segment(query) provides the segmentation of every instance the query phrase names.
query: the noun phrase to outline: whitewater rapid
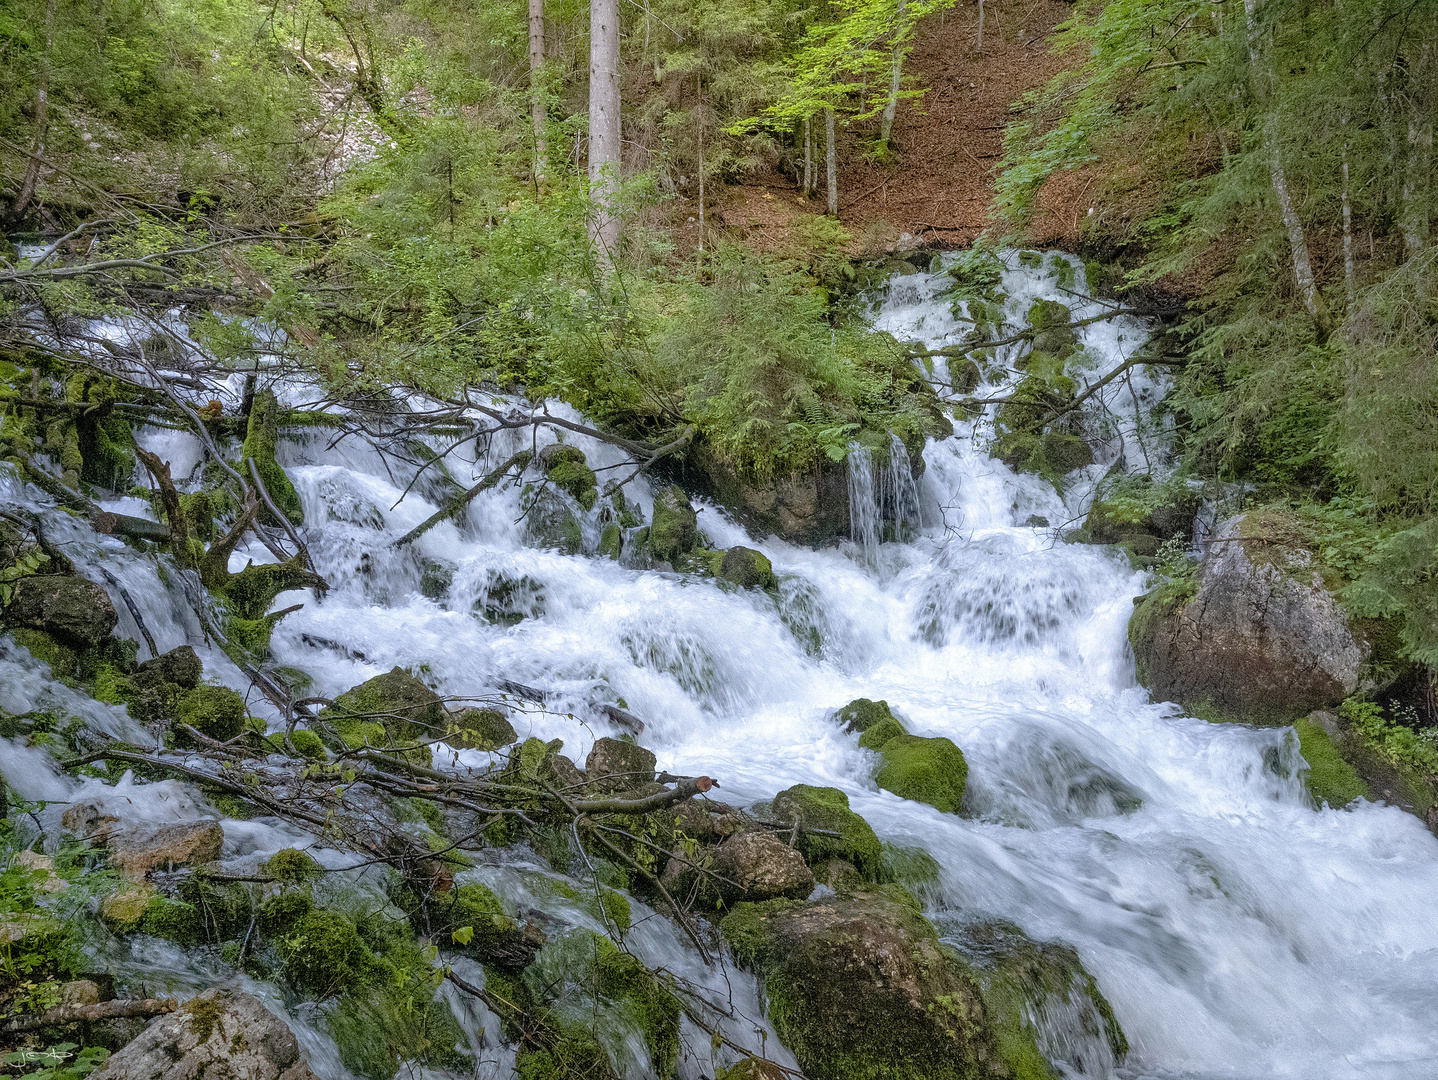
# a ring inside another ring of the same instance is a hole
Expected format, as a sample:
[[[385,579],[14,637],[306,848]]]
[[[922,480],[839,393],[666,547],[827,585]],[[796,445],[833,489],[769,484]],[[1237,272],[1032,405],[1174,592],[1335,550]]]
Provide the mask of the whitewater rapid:
[[[699,525],[714,548],[743,543],[765,551],[780,578],[779,596],[525,546],[520,489],[487,491],[460,522],[442,524],[399,553],[390,544],[435,511],[439,493],[400,495],[408,479],[362,442],[314,436],[284,443],[280,455],[303,501],[310,551],[333,589],[321,602],[304,592],[279,596],[274,607],[305,604],[274,632],[274,663],[308,674],[311,694],[330,697],[396,665],[418,672],[444,696],[484,698],[504,679],[559,692],[548,710],[515,714],[519,734],[564,739],[564,752],[581,763],[595,736],[611,733],[583,704],[619,700],[647,723],[643,739],[665,770],[718,777],[723,800],[747,806],[797,782],[839,787],[884,840],[923,847],[941,866],[941,882],[922,897],[939,928],[976,917],[1006,918],[1035,938],[1072,944],[1109,1000],[1132,1045],[1121,1078],[1413,1080],[1438,1076],[1438,919],[1438,842],[1417,819],[1390,806],[1312,810],[1292,731],[1209,724],[1152,703],[1136,683],[1125,635],[1133,600],[1149,583],[1116,552],[1062,541],[1057,530],[1082,515],[1086,490],[1117,458],[1159,453],[1152,408],[1163,387],[1143,374],[1106,402],[1113,427],[1095,465],[1072,478],[1067,495],[988,456],[983,418],[925,449],[913,540],[809,550],[748,534],[714,506],[703,506]],[[887,700],[913,733],[951,737],[969,760],[969,814],[950,816],[875,788],[875,759],[826,717],[858,696]],[[967,327],[941,295],[943,274],[895,278],[874,316],[880,328],[936,346],[954,343]],[[140,598],[160,648],[203,641],[197,619],[174,589],[153,588],[154,562],[104,542],[108,563]],[[1035,297],[1059,298],[1081,316],[1092,309],[1062,289],[1051,254],[1043,270],[1011,265],[1003,282],[1013,323]],[[1117,319],[1079,332],[1096,371],[1141,345],[1146,331],[1136,319]],[[530,579],[530,617],[507,627],[477,617],[498,580]],[[521,446],[518,435],[451,452],[445,464],[466,485]],[[140,440],[175,463],[200,460],[186,435],[147,429]],[[569,436],[598,468],[624,462],[614,447]],[[208,666],[243,691],[248,683],[217,650],[204,651]],[[642,477],[628,489],[648,520],[653,496]],[[437,569],[453,576],[443,596],[420,584]],[[669,929],[654,949],[680,956],[686,948]],[[591,549],[600,527],[592,514],[583,521]],[[271,559],[257,544],[235,558]],[[18,679],[14,656],[0,665]]]

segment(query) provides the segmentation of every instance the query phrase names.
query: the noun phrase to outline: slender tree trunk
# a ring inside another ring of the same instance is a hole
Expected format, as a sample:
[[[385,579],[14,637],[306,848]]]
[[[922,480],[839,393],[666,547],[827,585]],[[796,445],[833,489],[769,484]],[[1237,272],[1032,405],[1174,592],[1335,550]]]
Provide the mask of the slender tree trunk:
[[[838,208],[835,120],[834,110],[830,108],[825,110],[826,164],[827,196],[827,210],[830,215],[837,216]]]
[[[1432,43],[1424,42],[1417,62],[1411,70],[1408,91],[1408,151],[1402,191],[1401,221],[1406,259],[1417,255],[1426,245],[1430,229],[1429,204],[1433,141],[1432,95],[1428,92],[1432,77]]]
[[[1326,324],[1327,314],[1314,277],[1306,235],[1292,199],[1287,183],[1278,140],[1270,122],[1265,124],[1264,139],[1269,158],[1271,183],[1290,245],[1295,283],[1306,310],[1321,325]],[[1251,75],[1260,101],[1267,99],[1267,83],[1261,59],[1256,24],[1257,0],[1244,0],[1248,44],[1251,63]]]
[[[705,171],[704,148],[704,123],[702,89],[702,79],[696,75],[696,116],[698,123],[698,140],[699,162],[698,170],[699,190],[698,252],[702,256],[704,249],[705,227]]]
[[[804,166],[802,192],[805,198],[811,197],[814,187],[813,136],[811,118],[807,117],[803,120]]]
[[[1348,158],[1348,146],[1346,141],[1342,153],[1342,187],[1341,196],[1343,231],[1343,246],[1345,281],[1345,293],[1350,313],[1356,302],[1356,273],[1352,232],[1350,188],[1350,174]],[[1348,121],[1345,116],[1344,126]]]
[[[887,101],[881,117],[880,140],[886,147],[889,142],[896,114],[902,75],[902,68],[905,49],[900,40],[896,40],[892,55],[891,83]],[[906,8],[906,0],[898,0],[895,24],[896,28],[895,33],[896,39],[903,39],[903,26]]]
[[[543,68],[545,57],[544,0],[528,0],[531,113],[534,131],[535,155],[534,175],[537,183],[544,179],[547,171],[547,121],[543,79]]]
[[[590,226],[590,240],[598,249],[602,265],[611,265],[616,255],[621,223],[618,215],[617,198],[620,179],[621,141],[619,72],[620,46],[618,0],[591,0],[591,60],[590,67],[588,176],[595,207]]]
[[[44,22],[44,47],[37,77],[35,116],[35,130],[31,153],[27,161],[20,188],[11,211],[12,219],[18,220],[28,207],[34,196],[38,183],[48,130],[48,97],[56,0],[48,0]]]
[[[978,22],[977,45],[977,51],[981,56],[983,48],[984,21],[985,17],[984,4],[984,0],[978,0]]]

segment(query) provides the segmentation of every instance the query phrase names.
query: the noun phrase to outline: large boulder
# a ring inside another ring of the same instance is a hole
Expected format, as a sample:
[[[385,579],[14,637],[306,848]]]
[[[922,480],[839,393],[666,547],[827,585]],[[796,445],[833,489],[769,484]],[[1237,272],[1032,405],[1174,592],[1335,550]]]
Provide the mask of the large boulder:
[[[111,634],[118,621],[118,615],[107,593],[98,585],[81,577],[62,575],[42,575],[21,578],[13,583],[10,603],[3,610],[4,621],[8,626],[31,628],[49,633],[66,645],[81,649],[99,644]]]
[[[769,1016],[781,1039],[811,1080],[969,1080],[1013,1076],[1003,1062],[973,975],[941,948],[936,932],[901,889],[890,887],[872,892],[844,894],[809,903],[780,900],[737,906],[720,926],[738,961],[761,977]]]
[[[1312,711],[1337,704],[1357,689],[1369,651],[1328,589],[1313,554],[1271,523],[1242,514],[1223,523],[1211,537],[1196,580],[1171,581],[1140,600],[1130,621],[1129,634],[1139,680],[1157,700],[1175,702],[1194,714],[1212,719],[1285,724]]]
[[[742,546],[737,546],[724,551],[719,564],[719,576],[724,579],[743,588],[774,589],[778,583],[769,559],[757,550]]]
[[[903,798],[926,803],[946,813],[957,812],[962,804],[967,778],[967,764],[961,750],[947,737],[922,737],[905,733],[897,721],[890,719],[873,726],[861,737],[860,746],[878,751],[883,761],[874,779],[878,786]]]
[[[223,829],[217,821],[210,819],[160,823],[141,822],[125,824],[107,815],[95,815],[92,804],[81,803],[64,812],[62,823],[67,830],[90,841],[93,846],[106,852],[110,866],[127,878],[141,880],[152,870],[204,865],[219,860],[224,842]]]
[[[298,1042],[287,1026],[252,995],[232,989],[212,989],[183,1004],[178,1010],[155,1021],[140,1036],[112,1056],[92,1076],[92,1080],[316,1080],[302,1056]]]

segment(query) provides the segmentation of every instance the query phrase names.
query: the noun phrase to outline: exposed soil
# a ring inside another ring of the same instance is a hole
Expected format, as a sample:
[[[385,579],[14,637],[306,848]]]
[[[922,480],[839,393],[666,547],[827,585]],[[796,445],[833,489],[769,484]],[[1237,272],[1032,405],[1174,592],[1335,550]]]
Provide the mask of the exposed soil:
[[[1072,13],[1072,6],[1057,0],[985,0],[983,52],[978,52],[978,6],[970,3],[922,22],[905,69],[926,89],[921,98],[900,104],[893,131],[894,160],[881,164],[864,156],[870,130],[840,133],[839,218],[855,237],[856,253],[912,246],[965,248],[991,223],[988,217],[1005,126],[1022,95],[1044,84],[1065,65],[1050,49],[1054,28]],[[728,187],[717,199],[710,218],[760,248],[784,246],[796,215],[823,214],[823,195],[805,200],[794,177],[776,169],[751,176],[745,184]],[[1073,238],[1086,211],[1091,178],[1076,174],[1045,186],[1032,230],[1035,240]]]

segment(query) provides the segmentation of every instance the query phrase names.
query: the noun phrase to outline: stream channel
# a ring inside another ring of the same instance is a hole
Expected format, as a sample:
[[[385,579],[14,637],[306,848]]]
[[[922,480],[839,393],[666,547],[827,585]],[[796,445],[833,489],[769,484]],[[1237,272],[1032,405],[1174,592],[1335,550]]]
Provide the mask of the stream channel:
[[[1063,498],[1042,478],[1016,474],[986,452],[982,422],[960,422],[955,437],[928,444],[922,475],[856,458],[850,471],[854,540],[817,552],[746,533],[716,506],[697,504],[710,547],[760,547],[781,577],[778,595],[526,545],[519,489],[486,491],[459,524],[441,524],[399,555],[390,543],[434,512],[438,495],[422,483],[400,502],[407,481],[363,442],[322,432],[285,441],[279,453],[305,506],[307,543],[333,590],[319,602],[305,592],[280,596],[275,609],[303,602],[274,632],[275,663],[308,673],[312,694],[329,697],[396,665],[418,672],[443,695],[485,696],[503,679],[555,691],[548,709],[514,713],[520,735],[565,739],[564,753],[581,762],[595,736],[613,733],[585,703],[620,700],[647,723],[642,740],[672,773],[718,777],[723,800],[748,806],[796,782],[839,787],[886,842],[923,847],[941,870],[921,898],[940,932],[969,918],[998,917],[1075,948],[1111,1003],[1133,1049],[1120,1067],[1084,1036],[1084,1018],[1037,1016],[1042,1048],[1072,1077],[1382,1079],[1438,1077],[1438,843],[1416,818],[1381,804],[1313,810],[1291,730],[1210,724],[1151,701],[1136,683],[1125,631],[1134,600],[1150,582],[1114,550],[1063,542],[1058,532],[1079,522],[1093,485],[1117,460],[1162,472],[1164,435],[1154,415],[1163,375],[1118,381],[1089,408],[1098,462],[1070,476]],[[254,697],[247,679],[206,638],[174,564],[92,532],[4,473],[0,498],[41,512],[83,574],[103,583],[101,564],[135,597],[160,652],[190,642],[211,674]],[[915,734],[949,736],[969,760],[968,805],[961,816],[876,789],[873,757],[827,715],[859,696],[886,700]],[[729,1002],[725,1031],[740,1044],[776,1050],[749,975],[707,968],[673,926],[636,902],[632,948]],[[875,323],[902,339],[952,345],[967,331],[938,271],[894,278],[875,304]],[[127,715],[59,685],[14,642],[0,638],[0,708],[60,708],[114,734],[137,735]],[[138,937],[109,963],[180,994],[233,976],[215,955]],[[1037,268],[1012,257],[1003,282],[1006,321],[1020,327],[1034,298],[1060,299],[1080,318],[1103,309],[1073,295],[1084,288],[1078,261],[1050,252]],[[66,801],[102,788],[60,776],[42,751],[0,741],[0,764],[22,797]],[[313,844],[290,825],[225,820],[225,865],[242,872],[282,846]],[[1126,316],[1081,328],[1082,363],[1103,372],[1145,341],[1144,324]],[[494,1017],[456,993],[452,1002],[482,1053],[481,1075],[513,1075]],[[200,445],[183,432],[146,428],[136,434],[182,478],[198,472]],[[158,818],[188,814],[180,785],[127,783],[109,793]],[[472,443],[446,457],[451,475],[466,485],[525,444],[506,432],[476,462]],[[512,902],[533,888],[541,861],[530,870],[512,860],[471,870]],[[288,1014],[321,1077],[345,1077],[331,1042],[301,1012]],[[602,480],[626,475],[618,449],[576,437]],[[642,476],[627,488],[649,521],[653,495]],[[153,517],[143,500],[121,499],[106,508]],[[879,543],[885,512],[909,539]],[[119,635],[141,637],[118,595]],[[590,552],[601,528],[594,513],[580,516]],[[295,405],[319,394],[292,383],[279,389]],[[473,613],[498,602],[512,618],[491,623]],[[344,866],[354,854],[314,849],[326,865]],[[273,558],[256,543],[233,563]],[[996,370],[982,389],[999,392],[1011,376]],[[243,981],[279,1010],[274,988]],[[578,904],[572,923],[602,929]],[[641,1041],[629,1074],[644,1076]],[[682,1075],[711,1075],[687,1060]]]

